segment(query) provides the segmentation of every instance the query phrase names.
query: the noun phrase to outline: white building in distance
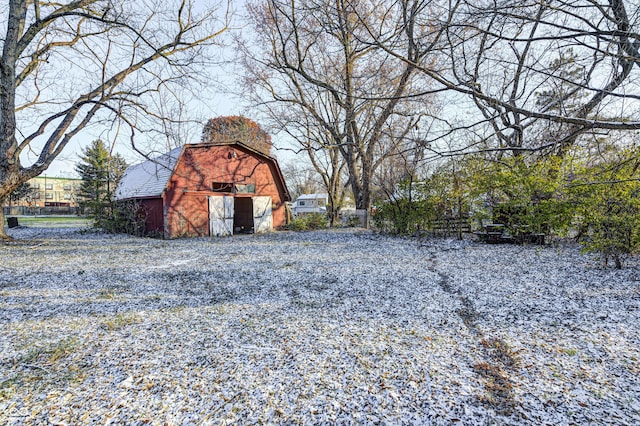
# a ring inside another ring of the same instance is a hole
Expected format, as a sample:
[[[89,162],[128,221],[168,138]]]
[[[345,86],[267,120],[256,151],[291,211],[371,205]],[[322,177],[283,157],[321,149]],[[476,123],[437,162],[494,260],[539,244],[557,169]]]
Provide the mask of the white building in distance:
[[[292,212],[295,216],[313,213],[327,213],[328,194],[317,193],[319,194],[302,194],[296,199],[291,208]]]

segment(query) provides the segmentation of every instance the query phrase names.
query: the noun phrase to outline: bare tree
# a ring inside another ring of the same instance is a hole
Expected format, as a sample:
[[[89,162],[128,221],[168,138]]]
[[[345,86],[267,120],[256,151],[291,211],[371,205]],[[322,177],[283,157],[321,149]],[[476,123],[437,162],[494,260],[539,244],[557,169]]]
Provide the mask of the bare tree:
[[[423,177],[423,162],[425,154],[425,147],[423,143],[416,134],[420,131],[417,125],[413,127],[405,130],[400,137],[413,141],[407,146],[396,147],[396,151],[388,154],[381,163],[375,174],[373,184],[374,198],[378,201],[386,202],[395,200],[399,195],[398,190],[400,186],[406,185],[410,190],[412,185]],[[392,134],[396,134],[395,130]]]
[[[293,200],[297,199],[300,195],[320,192],[324,190],[320,180],[320,178],[313,168],[309,164],[294,160],[291,160],[283,164],[282,171]]]
[[[564,155],[586,132],[639,129],[640,123],[636,118],[640,108],[640,93],[637,79],[640,74],[639,6],[637,0],[592,0],[533,2],[517,0],[459,0],[452,3],[439,25],[446,29],[449,67],[436,68],[427,63],[417,63],[407,59],[434,82],[433,87],[468,96],[481,116],[459,127],[468,130],[489,126],[491,131],[464,152],[481,150],[518,155],[523,152]],[[411,15],[405,25],[433,26],[426,16]],[[393,46],[379,40],[388,52],[395,52]],[[402,0],[408,4],[415,4],[416,0]]]
[[[337,146],[327,142],[333,140],[327,130],[317,125],[316,121],[304,116],[303,126],[297,127],[289,126],[284,128],[285,132],[292,136],[306,153],[313,168],[321,180],[323,188],[327,191],[328,199],[328,213],[330,226],[334,226],[339,219],[340,211],[343,206],[347,190],[346,168],[346,162]],[[302,130],[303,134],[297,134],[294,130]]]
[[[332,121],[339,120],[340,110],[331,97],[319,90],[313,104],[301,104],[297,102],[275,102],[269,105],[268,110],[274,129],[288,136],[295,144],[294,150],[298,153],[302,152],[306,153],[307,159],[313,170],[320,180],[321,185],[328,195],[327,213],[329,217],[330,226],[334,225],[339,217],[346,193],[346,162],[342,155],[336,141],[329,130],[319,122],[314,114],[309,114],[309,107],[314,106],[310,112],[320,113],[325,117],[333,117]]]
[[[397,152],[406,140],[387,133],[391,129],[406,129],[415,125],[415,116],[398,114],[403,103],[411,101],[410,95],[414,89],[415,63],[421,63],[427,49],[419,50],[415,44],[405,42],[414,38],[405,36],[415,28],[401,23],[419,11],[398,1],[300,0],[270,0],[265,3],[256,3],[249,7],[257,35],[254,45],[260,48],[244,51],[246,78],[255,102],[263,106],[272,118],[284,128],[302,127],[311,133],[296,139],[313,160],[317,152],[324,151],[334,166],[332,172],[337,179],[343,160],[357,208],[369,210],[372,202],[371,191],[374,174],[386,156]],[[371,42],[372,38],[382,40],[402,53],[390,53]],[[415,109],[422,109],[425,105],[415,105]]]
[[[125,126],[133,144],[136,133],[163,128],[158,122],[170,120],[158,107],[157,97],[168,93],[175,94],[201,75],[212,57],[207,49],[219,43],[221,34],[228,28],[229,5],[222,0],[214,9],[204,9],[192,0],[171,1],[79,0],[52,2],[9,0],[8,10],[0,12],[5,25],[0,66],[0,204],[23,182],[42,173],[51,163],[82,130],[95,123],[114,123],[118,126]],[[31,164],[22,164],[27,153],[35,157]],[[0,229],[0,240],[8,238],[3,225]]]

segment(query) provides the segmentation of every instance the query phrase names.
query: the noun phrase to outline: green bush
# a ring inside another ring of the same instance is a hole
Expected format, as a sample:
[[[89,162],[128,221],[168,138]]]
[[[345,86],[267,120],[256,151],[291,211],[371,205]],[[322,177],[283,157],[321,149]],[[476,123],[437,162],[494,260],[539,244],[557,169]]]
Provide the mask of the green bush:
[[[377,208],[372,218],[375,227],[382,232],[401,235],[408,235],[420,231],[429,229],[438,216],[438,209],[432,200],[428,199],[417,201],[413,201],[407,198],[401,198],[383,203]]]
[[[484,206],[491,212],[489,216],[485,210],[476,211],[475,215],[484,218],[490,217],[492,222],[503,224],[507,232],[515,237],[532,234],[564,234],[571,221],[572,209],[563,192],[563,160],[555,156],[536,160],[520,157],[508,159],[478,167],[471,183],[472,197],[485,199]]]
[[[616,268],[622,268],[624,258],[640,252],[640,181],[635,177],[640,167],[640,159],[632,152],[625,152],[613,161],[585,168],[581,172],[568,186],[568,191],[572,196],[577,210],[574,223],[578,230],[577,237],[586,252],[597,253],[601,255],[605,265],[612,259]]]
[[[326,214],[320,213],[307,213],[293,218],[293,219],[289,224],[285,225],[285,230],[298,231],[302,231],[323,229],[328,227],[328,218]]]
[[[469,215],[469,209],[468,194],[464,192],[463,174],[460,170],[456,170],[449,164],[435,170],[430,176],[418,181],[410,178],[400,183],[394,194],[390,195],[387,200],[379,200],[375,212],[372,216],[373,223],[376,228],[383,232],[402,235],[408,235],[420,232],[433,230],[437,223],[460,219],[465,220]]]
[[[504,224],[506,229],[514,236],[539,233],[564,236],[574,234],[585,252],[600,254],[606,265],[612,259],[618,269],[622,267],[624,258],[640,252],[640,181],[637,176],[640,169],[640,161],[637,148],[621,149],[600,143],[597,150],[578,149],[565,157],[546,157],[539,159],[522,157],[505,159],[498,163],[485,163],[473,177],[473,197],[485,198],[485,204],[492,209],[494,222]]]

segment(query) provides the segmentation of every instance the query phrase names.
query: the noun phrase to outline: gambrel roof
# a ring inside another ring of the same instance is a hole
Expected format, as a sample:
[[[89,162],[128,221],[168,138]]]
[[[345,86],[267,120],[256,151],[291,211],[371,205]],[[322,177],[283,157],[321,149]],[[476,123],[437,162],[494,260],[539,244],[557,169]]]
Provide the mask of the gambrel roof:
[[[128,168],[120,181],[115,193],[116,200],[121,200],[135,198],[160,197],[172,175],[179,158],[184,147],[179,147],[155,159],[149,160],[132,166]]]
[[[190,144],[179,147],[155,159],[143,162],[128,168],[120,181],[115,193],[116,200],[123,200],[137,198],[150,198],[161,197],[169,182],[179,160],[184,150],[191,147],[230,145],[235,145],[253,153],[267,160],[272,165],[275,177],[281,184],[285,201],[289,201],[290,197],[283,176],[276,159],[263,153],[244,143],[237,141],[211,143]]]

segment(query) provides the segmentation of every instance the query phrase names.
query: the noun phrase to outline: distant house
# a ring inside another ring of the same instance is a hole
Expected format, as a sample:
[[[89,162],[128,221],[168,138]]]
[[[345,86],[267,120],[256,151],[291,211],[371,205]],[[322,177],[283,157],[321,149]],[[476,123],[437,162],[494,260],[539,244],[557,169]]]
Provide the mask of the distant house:
[[[289,201],[290,197],[279,166],[275,159],[241,142],[226,143],[206,143],[185,145],[159,157],[128,168],[116,191],[116,199],[120,201],[135,200],[144,212],[145,232],[162,235],[166,238],[189,236],[222,236],[237,233],[266,232],[285,225],[285,202]]]
[[[293,204],[291,208],[294,215],[302,215],[312,213],[326,213],[328,200],[328,194],[304,194],[299,196]]]

